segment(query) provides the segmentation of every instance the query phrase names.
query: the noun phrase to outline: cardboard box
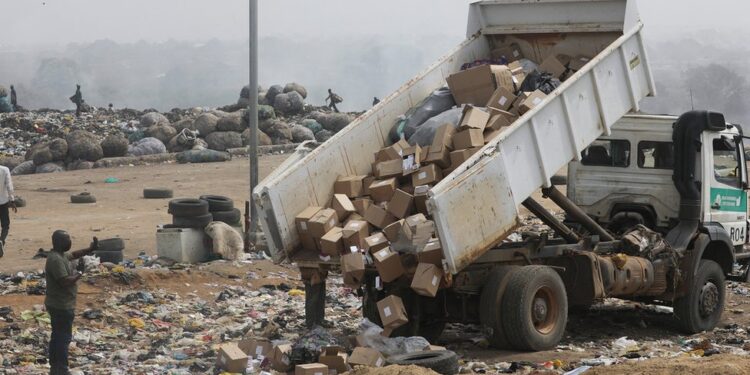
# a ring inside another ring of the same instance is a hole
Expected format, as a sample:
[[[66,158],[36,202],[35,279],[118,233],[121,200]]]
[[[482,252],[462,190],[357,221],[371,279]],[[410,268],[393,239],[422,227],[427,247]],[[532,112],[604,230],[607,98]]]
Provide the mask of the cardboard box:
[[[412,214],[414,210],[414,197],[400,189],[396,189],[392,196],[391,200],[389,202],[387,211],[397,218],[401,219],[406,217]]]
[[[373,176],[368,176],[363,179],[363,191],[362,195],[366,197],[367,196],[369,196],[369,185],[377,179]]]
[[[430,164],[423,167],[417,172],[412,175],[412,185],[415,186],[433,184],[438,182],[442,177],[442,173],[440,169],[434,164]],[[467,130],[471,132],[476,130]]]
[[[350,214],[356,212],[356,210],[351,201],[345,194],[334,194],[332,201],[331,208],[335,210],[337,214],[339,221],[345,221]]]
[[[352,202],[358,214],[364,217],[365,213],[367,209],[373,202],[371,199],[368,198],[357,198]]]
[[[485,135],[494,131],[500,130],[511,125],[513,123],[509,119],[509,117],[503,114],[499,113],[492,116],[488,125],[484,132]],[[512,116],[509,112],[508,114]]]
[[[434,164],[441,168],[446,168],[450,166],[450,150],[447,148],[443,148],[442,151],[435,153],[429,153],[423,164]]]
[[[517,73],[513,75],[512,79],[514,87],[514,91],[518,91],[521,89],[522,85],[525,80],[527,75],[522,71],[518,71]]]
[[[394,329],[408,323],[408,317],[402,300],[399,296],[391,295],[377,302],[379,314],[384,328],[389,328]]]
[[[428,198],[428,194],[430,187],[429,185],[418,185],[420,186],[415,186],[414,190],[414,203],[416,211],[423,214],[427,215],[428,213],[426,203]]]
[[[426,158],[430,151],[430,146],[424,146],[426,147],[421,147],[420,160],[420,164],[425,162]]]
[[[347,220],[343,223],[342,228],[349,224],[350,222],[355,221],[365,221],[363,216],[362,216],[358,213],[354,212],[356,213],[351,214]]]
[[[274,348],[273,344],[269,340],[258,338],[248,338],[239,342],[239,347],[248,357],[257,359],[262,357],[264,358],[272,355]]]
[[[383,282],[391,282],[397,279],[403,275],[405,271],[398,253],[392,251],[388,248],[384,248],[372,254],[375,266]]]
[[[381,367],[385,365],[386,361],[382,354],[376,350],[371,348],[361,347],[356,347],[349,358],[348,363],[353,366],[357,365],[373,367]]]
[[[540,90],[536,90],[523,101],[518,108],[521,113],[525,113],[533,109],[541,104],[547,95]]]
[[[367,222],[380,229],[382,229],[386,227],[390,224],[396,221],[397,219],[380,206],[376,205],[372,205],[368,207],[365,215],[365,219]]]
[[[591,58],[590,58],[586,56],[579,55],[572,59],[570,61],[568,65],[569,68],[575,71],[579,71],[580,70],[587,64],[591,61]]]
[[[567,70],[564,64],[562,64],[555,56],[551,55],[539,65],[538,70],[542,72],[550,73],[553,77],[557,78],[561,78]]]
[[[334,227],[339,224],[338,218],[335,210],[331,209],[322,209],[308,221],[308,229],[309,233],[313,238],[320,239]]]
[[[435,232],[434,222],[427,220],[413,224],[407,224],[401,227],[401,231],[397,240],[391,243],[391,247],[394,251],[416,254],[423,249],[433,236]]]
[[[477,106],[481,106],[485,105],[495,90],[496,84],[492,69],[490,65],[483,65],[459,72],[452,75],[447,78],[448,85],[455,100],[456,104],[472,104]]]
[[[490,117],[489,113],[471,105],[468,105],[463,108],[463,113],[458,129],[460,131],[471,129],[477,129],[482,130],[485,128]]]
[[[441,346],[432,345],[428,345],[422,350],[425,351],[443,351],[447,350],[445,347]]]
[[[492,50],[491,55],[492,59],[498,59],[505,58],[508,63],[522,59],[524,56],[519,46],[515,42],[514,44],[499,47]]]
[[[418,145],[414,145],[416,146],[411,146],[403,150],[402,161],[402,165],[403,175],[407,175],[412,173],[419,169],[422,158],[422,148]]]
[[[320,239],[320,250],[322,254],[333,256],[338,256],[344,252],[343,229],[339,227],[334,227]]]
[[[225,371],[235,373],[244,373],[248,365],[249,357],[241,350],[237,344],[233,343],[227,343],[221,345],[218,350],[216,366]]]
[[[516,61],[508,63],[507,65],[508,67],[514,75],[519,74],[517,73],[523,72],[523,63],[522,65],[520,61]]]
[[[366,245],[365,250],[371,254],[385,248],[388,248],[389,244],[388,240],[382,232],[378,232],[370,236],[365,239]]]
[[[516,89],[513,79],[514,75],[512,71],[506,66],[502,65],[493,65],[492,68],[493,74],[497,88],[504,88],[509,91],[514,92]]]
[[[439,288],[443,275],[442,268],[438,268],[436,265],[428,263],[419,263],[416,270],[410,287],[419,295],[430,297],[435,297]]]
[[[572,56],[565,54],[558,54],[556,57],[561,64],[567,67],[568,67],[570,63],[573,58]]]
[[[309,234],[300,234],[300,240],[302,249],[310,251],[320,252],[320,245],[318,240],[314,238]]]
[[[272,368],[277,371],[282,372],[286,372],[291,371],[293,367],[291,363],[292,344],[281,344],[275,346],[273,351],[270,357],[271,363]]]
[[[341,269],[344,284],[348,286],[358,287],[362,283],[365,273],[365,263],[363,254],[359,252],[348,252],[341,256]]]
[[[475,129],[469,129],[456,133],[453,138],[453,146],[455,150],[466,149],[476,147],[480,147],[484,145],[483,130]]]
[[[401,230],[401,227],[405,224],[405,220],[399,220],[394,222],[383,228],[383,233],[388,240],[392,242],[398,240],[399,234]]]
[[[370,187],[370,192],[372,199],[376,202],[388,202],[392,197],[394,193],[397,188],[397,182],[395,178],[389,178],[389,179],[377,181],[373,182]]]
[[[431,238],[427,243],[423,249],[417,253],[417,258],[419,263],[432,264],[442,269],[443,254],[441,245],[439,239]]]
[[[369,224],[365,221],[351,221],[344,227],[342,231],[343,243],[345,247],[350,249],[352,246],[356,246],[359,249],[363,249],[367,246],[365,240],[369,235]]]
[[[345,350],[341,347],[337,346],[330,346],[322,349],[322,352],[319,357],[319,363],[324,364],[328,367],[329,371],[335,371],[336,374],[341,374],[349,370],[349,367],[347,363],[348,355]]]
[[[452,150],[452,137],[456,131],[454,126],[449,123],[440,126],[435,132],[432,144],[430,145],[429,152],[430,154],[437,153],[442,153],[445,149]]]
[[[340,176],[337,180],[334,185],[334,194],[343,194],[350,198],[355,198],[361,196],[363,192],[363,179],[367,176]]]
[[[295,217],[295,221],[299,234],[304,234],[308,233],[308,221],[314,217],[319,211],[324,208],[312,206],[307,208],[301,212]]]
[[[471,148],[467,149],[455,151],[450,153],[451,161],[451,167],[454,169],[461,165],[481,148]]]
[[[518,115],[515,114],[509,111],[505,111],[497,109],[491,108],[490,107],[491,114],[491,118],[489,124],[488,122],[488,127],[492,127],[493,121],[493,117],[496,115],[501,115],[511,124],[515,122],[518,118]],[[518,101],[515,102],[518,103]]]
[[[329,375],[329,368],[325,364],[317,363],[311,364],[296,365],[294,375]]]
[[[491,98],[486,105],[487,107],[505,111],[512,107],[513,104],[517,97],[514,94],[512,89],[510,90],[505,87],[499,87],[493,94]],[[492,121],[490,118],[488,121]]]
[[[484,135],[484,140],[485,144],[489,143],[496,138],[505,131],[503,130],[493,130],[489,128],[485,130]]]
[[[384,178],[397,177],[403,175],[403,160],[399,158],[400,159],[396,159],[385,161],[376,162],[372,164],[373,175],[377,178]],[[372,196],[372,184],[376,183],[373,182],[368,189],[368,193]]]
[[[402,151],[400,147],[396,145],[392,145],[379,150],[375,155],[375,160],[379,162],[393,160],[397,160],[401,159],[401,153]]]

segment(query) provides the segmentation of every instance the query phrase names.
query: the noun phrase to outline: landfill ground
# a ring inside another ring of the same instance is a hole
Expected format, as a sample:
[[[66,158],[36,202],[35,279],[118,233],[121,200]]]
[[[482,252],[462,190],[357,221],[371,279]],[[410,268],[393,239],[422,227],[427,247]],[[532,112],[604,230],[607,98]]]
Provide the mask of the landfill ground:
[[[201,265],[168,267],[155,261],[155,226],[169,222],[165,200],[146,200],[141,197],[143,187],[168,187],[175,190],[175,197],[192,197],[207,193],[231,196],[238,204],[247,198],[247,158],[224,163],[188,165],[165,164],[14,177],[17,192],[29,203],[14,216],[5,256],[0,262],[0,374],[39,374],[47,372],[44,353],[49,331],[45,316],[37,311],[44,300],[36,271],[44,267],[44,259],[30,259],[40,247],[48,249],[52,230],[63,228],[74,236],[74,248],[85,247],[92,235],[104,238],[121,235],[126,241],[125,259],[133,260],[127,267],[90,267],[80,285],[72,357],[74,374],[163,374],[212,373],[216,345],[250,334],[295,342],[303,334],[304,298],[300,277],[292,264],[277,265],[259,256],[236,262],[218,261]],[[726,310],[719,328],[713,332],[684,337],[672,324],[670,309],[610,299],[588,311],[571,313],[565,337],[556,350],[532,353],[501,352],[487,347],[481,328],[473,325],[450,325],[436,344],[458,352],[464,373],[514,373],[559,374],[586,365],[594,366],[585,374],[671,374],[677,371],[694,374],[750,374],[750,317],[750,287],[732,282],[728,285]],[[358,333],[362,305],[353,290],[343,287],[340,277],[332,276],[328,282],[327,319],[334,324],[329,333],[336,339]],[[357,369],[355,374],[429,374],[429,371],[392,367],[384,369]],[[70,205],[68,196],[86,190],[98,197],[96,205]],[[261,178],[285,159],[283,155],[260,157]],[[120,180],[116,183],[104,183],[109,176]]]

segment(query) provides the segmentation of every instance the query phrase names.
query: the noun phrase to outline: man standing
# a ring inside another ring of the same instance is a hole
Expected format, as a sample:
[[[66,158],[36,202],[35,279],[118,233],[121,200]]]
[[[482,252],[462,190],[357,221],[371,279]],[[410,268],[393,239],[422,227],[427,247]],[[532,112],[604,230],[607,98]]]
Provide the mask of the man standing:
[[[83,101],[80,84],[76,84],[77,88],[75,94],[71,97],[70,98],[71,101],[76,104],[76,116],[79,117],[82,110]]]
[[[17,208],[15,204],[14,189],[9,168],[0,165],[0,248],[0,258],[4,255],[5,242],[9,232],[10,220],[9,211],[12,209],[14,213],[17,213]]]
[[[17,111],[18,109],[17,99],[17,95],[13,85],[10,86],[11,94],[10,93],[11,106],[12,106],[14,111]]]
[[[328,91],[329,95],[325,100],[329,102],[328,107],[338,113],[339,111],[337,107],[336,108],[336,104],[343,102],[343,98],[337,94],[333,93],[331,89],[329,87]]]
[[[81,277],[83,273],[75,271],[71,264],[70,260],[77,259],[89,254],[98,247],[98,240],[95,236],[92,243],[88,249],[67,253],[73,244],[68,232],[61,230],[56,230],[52,236],[52,250],[48,253],[45,268],[45,275],[47,287],[45,302],[46,311],[50,314],[52,331],[49,343],[49,353],[50,375],[68,375],[68,353],[69,345],[72,339],[72,328],[75,312],[77,289],[76,283]]]

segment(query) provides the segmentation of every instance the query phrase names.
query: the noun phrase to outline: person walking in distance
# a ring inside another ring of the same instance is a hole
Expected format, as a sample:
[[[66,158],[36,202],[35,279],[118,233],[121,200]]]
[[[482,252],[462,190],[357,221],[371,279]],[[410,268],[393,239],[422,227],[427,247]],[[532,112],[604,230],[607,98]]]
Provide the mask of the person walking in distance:
[[[76,104],[76,116],[79,117],[82,110],[83,102],[83,101],[80,84],[76,84],[77,88],[75,94],[69,98],[72,102]]]
[[[333,93],[331,89],[328,89],[329,96],[326,98],[326,102],[329,102],[328,107],[338,113],[339,111],[336,105],[342,102],[343,102],[343,98],[337,94]]]
[[[72,326],[75,314],[77,291],[77,283],[82,276],[82,272],[75,270],[71,264],[71,260],[78,259],[93,252],[98,246],[98,240],[95,236],[89,248],[68,253],[72,246],[71,236],[64,230],[57,230],[52,235],[52,250],[48,253],[45,267],[46,289],[45,307],[51,318],[51,335],[48,349],[50,369],[50,375],[69,375],[68,362],[69,345],[72,339]]]
[[[14,189],[9,168],[0,165],[0,246],[0,257],[4,256],[5,243],[9,232],[10,222],[10,210],[17,214],[17,208],[15,204]]]
[[[17,99],[17,95],[13,85],[11,85],[10,88],[11,91],[10,96],[11,106],[12,106],[14,111],[17,111],[18,109]]]

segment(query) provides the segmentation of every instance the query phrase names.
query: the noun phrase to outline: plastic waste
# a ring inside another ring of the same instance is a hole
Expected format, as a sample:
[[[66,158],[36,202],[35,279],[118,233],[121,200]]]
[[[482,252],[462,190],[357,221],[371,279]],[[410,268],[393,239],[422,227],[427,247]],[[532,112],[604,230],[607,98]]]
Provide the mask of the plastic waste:
[[[419,145],[422,147],[429,146],[432,142],[434,138],[436,130],[444,124],[449,123],[456,127],[458,126],[462,116],[462,108],[454,108],[443,112],[425,121],[407,140],[412,145]]]
[[[387,356],[421,351],[431,344],[424,338],[419,336],[407,337],[385,337],[381,335],[383,329],[369,320],[365,318],[361,322],[359,327],[363,340],[366,345],[375,349]]]
[[[435,91],[429,96],[416,106],[408,111],[405,115],[403,119],[399,120],[390,133],[391,142],[397,142],[403,135],[406,140],[410,139],[417,129],[429,119],[446,111],[456,105],[455,101],[450,91],[446,86]]]

